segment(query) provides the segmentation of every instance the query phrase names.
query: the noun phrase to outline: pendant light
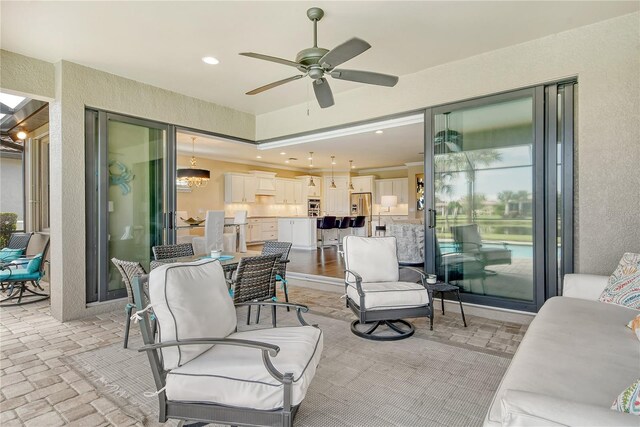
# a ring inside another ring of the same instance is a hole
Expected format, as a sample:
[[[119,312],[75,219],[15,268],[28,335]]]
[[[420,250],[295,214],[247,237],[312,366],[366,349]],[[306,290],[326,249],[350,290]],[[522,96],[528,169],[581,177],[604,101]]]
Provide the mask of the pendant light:
[[[350,191],[354,191],[354,188],[352,184],[351,177],[351,169],[353,169],[353,164],[352,166],[353,160],[349,160],[350,167],[349,170],[349,185],[348,190]]]
[[[177,181],[185,183],[190,187],[205,187],[210,179],[210,171],[205,169],[200,169],[196,167],[195,148],[195,143],[196,137],[192,137],[192,156],[190,161],[191,165],[190,168],[177,169]]]
[[[331,189],[335,189],[337,188],[334,180],[334,172],[335,156],[331,156],[332,161],[331,164],[331,184],[329,188]]]
[[[312,168],[313,168],[313,152],[309,152],[310,155],[308,159],[310,162],[309,167]],[[308,187],[315,187],[315,184],[313,180],[313,176],[310,176]]]

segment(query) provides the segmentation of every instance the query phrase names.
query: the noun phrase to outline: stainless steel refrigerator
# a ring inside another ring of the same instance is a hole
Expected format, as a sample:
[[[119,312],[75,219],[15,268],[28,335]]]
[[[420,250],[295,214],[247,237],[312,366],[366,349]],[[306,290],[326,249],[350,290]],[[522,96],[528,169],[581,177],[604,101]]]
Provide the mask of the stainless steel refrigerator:
[[[367,237],[371,236],[372,202],[372,193],[351,193],[350,200],[350,216],[366,216],[365,227],[365,236]]]

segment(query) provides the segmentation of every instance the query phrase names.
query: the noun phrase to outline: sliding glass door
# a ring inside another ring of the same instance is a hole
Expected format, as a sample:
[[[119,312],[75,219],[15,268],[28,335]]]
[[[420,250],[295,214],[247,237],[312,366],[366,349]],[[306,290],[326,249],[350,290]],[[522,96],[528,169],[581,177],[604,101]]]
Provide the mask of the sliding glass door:
[[[534,311],[549,297],[557,292],[559,257],[563,245],[557,233],[567,212],[555,201],[562,193],[562,181],[549,178],[563,175],[562,155],[549,156],[549,151],[563,153],[562,139],[557,137],[557,127],[564,128],[555,98],[550,102],[548,89],[537,87],[429,109],[425,121],[428,135],[426,152],[431,153],[426,162],[427,176],[432,176],[432,184],[427,199],[427,246],[433,249],[426,261],[427,270],[438,275],[439,279],[459,286],[466,301],[518,309]],[[552,114],[544,114],[549,108]]]
[[[170,155],[169,144],[169,125],[103,112],[87,110],[87,278],[87,301],[102,301],[126,296],[126,290],[119,272],[111,262],[111,258],[140,262],[147,271],[152,257],[152,247],[170,241],[170,221],[167,220],[175,189],[175,181],[168,177]]]

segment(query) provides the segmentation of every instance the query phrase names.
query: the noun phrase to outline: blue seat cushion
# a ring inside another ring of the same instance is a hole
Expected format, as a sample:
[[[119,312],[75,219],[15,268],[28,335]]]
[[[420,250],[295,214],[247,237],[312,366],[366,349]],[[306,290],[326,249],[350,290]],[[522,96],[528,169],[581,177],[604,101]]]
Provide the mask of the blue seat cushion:
[[[41,265],[42,259],[42,253],[35,255],[33,259],[30,260],[26,268],[26,270],[30,273],[34,273],[39,271]]]
[[[13,269],[5,269],[0,271],[0,281],[8,281],[6,280],[15,281],[20,281],[39,280],[41,276],[39,271],[34,272],[30,272],[24,268],[17,268]]]
[[[23,255],[24,249],[16,249],[4,248],[0,250],[0,260],[5,262],[9,262],[15,260],[19,258]]]

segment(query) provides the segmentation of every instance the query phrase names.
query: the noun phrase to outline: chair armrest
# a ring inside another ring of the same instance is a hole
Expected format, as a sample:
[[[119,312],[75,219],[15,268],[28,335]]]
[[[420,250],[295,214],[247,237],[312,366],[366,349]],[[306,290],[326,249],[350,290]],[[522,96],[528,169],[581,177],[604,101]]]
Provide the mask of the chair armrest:
[[[399,269],[405,269],[413,271],[417,273],[421,276],[422,280],[426,278],[426,273],[422,270],[413,266],[405,265],[401,265],[400,264]]]
[[[356,285],[357,291],[360,297],[364,297],[364,293],[362,290],[361,282],[362,284],[362,278],[359,274],[352,270],[346,269],[345,268],[345,273],[347,273],[353,275],[356,281]],[[349,283],[348,283],[345,278],[345,285],[349,285]]]
[[[234,307],[249,306],[255,306],[253,305],[262,306],[274,306],[287,307],[296,309],[296,313],[298,320],[302,326],[311,326],[303,318],[301,313],[305,313],[309,311],[309,308],[305,305],[293,303],[286,303],[271,301],[251,301],[249,302],[237,303]]]
[[[563,289],[562,294],[563,296],[589,300],[597,300],[608,283],[608,277],[604,276],[588,274],[565,274],[563,282]]]
[[[541,394],[516,390],[507,390],[501,400],[502,412],[502,426],[604,426],[639,426],[637,416],[616,411],[603,406],[597,406]]]
[[[145,345],[138,350],[139,352],[146,351],[148,352],[167,347],[172,347],[184,345],[227,345],[258,349],[262,351],[262,357],[265,367],[271,376],[282,383],[291,382],[294,374],[288,373],[283,374],[277,370],[269,358],[274,357],[279,353],[280,348],[273,344],[256,341],[224,338],[203,338],[201,339],[190,339],[182,341],[171,341]]]

